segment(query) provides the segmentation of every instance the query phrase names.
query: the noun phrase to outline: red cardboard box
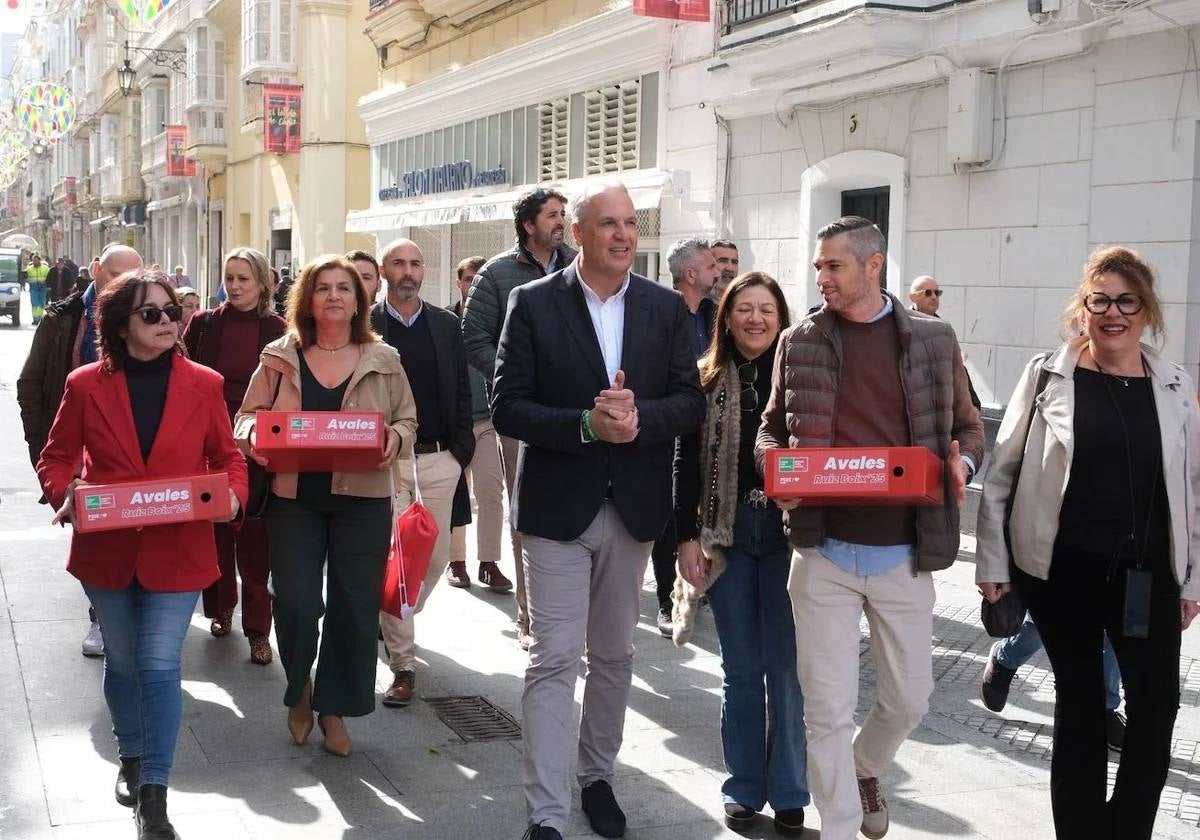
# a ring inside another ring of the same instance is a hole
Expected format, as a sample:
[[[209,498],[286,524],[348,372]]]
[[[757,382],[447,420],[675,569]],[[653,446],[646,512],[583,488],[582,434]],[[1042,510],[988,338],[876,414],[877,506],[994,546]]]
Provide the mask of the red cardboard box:
[[[941,505],[944,499],[944,462],[925,447],[861,448],[824,448],[774,449],[767,451],[765,462],[765,492],[770,498],[799,499],[801,505]]]
[[[96,484],[77,487],[74,492],[75,526],[79,532],[86,533],[199,520],[210,520],[228,517],[231,512],[228,477],[225,472],[104,484]]]
[[[255,438],[256,451],[269,459],[268,468],[276,472],[350,472],[375,470],[383,459],[387,429],[381,412],[337,412],[305,411],[289,412],[259,411],[256,415]]]

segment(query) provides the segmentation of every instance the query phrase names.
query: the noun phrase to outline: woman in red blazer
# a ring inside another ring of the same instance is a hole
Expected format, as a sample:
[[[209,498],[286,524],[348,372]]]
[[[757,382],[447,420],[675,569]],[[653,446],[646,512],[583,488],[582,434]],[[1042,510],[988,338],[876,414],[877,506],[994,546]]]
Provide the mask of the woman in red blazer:
[[[191,362],[178,352],[180,308],[174,288],[160,271],[143,269],[112,282],[98,298],[100,361],[78,368],[68,376],[64,395],[37,469],[46,496],[58,511],[55,522],[73,521],[73,490],[79,485],[214,472],[228,473],[234,516],[247,496],[246,464],[234,444],[220,374]],[[106,644],[103,687],[119,749],[120,766],[115,793],[118,803],[135,809],[140,839],[169,840],[177,837],[166,814],[166,787],[181,719],[180,659],[184,637],[201,590],[219,577],[212,523],[200,521],[73,535],[67,570],[79,580],[98,613]]]

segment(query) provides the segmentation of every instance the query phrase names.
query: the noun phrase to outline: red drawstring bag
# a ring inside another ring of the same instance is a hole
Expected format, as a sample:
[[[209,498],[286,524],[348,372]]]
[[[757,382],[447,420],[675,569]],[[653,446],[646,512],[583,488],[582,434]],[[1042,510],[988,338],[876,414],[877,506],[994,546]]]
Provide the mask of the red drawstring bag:
[[[421,500],[414,459],[414,498],[408,507],[397,516],[393,508],[394,520],[381,597],[381,610],[403,620],[414,614],[424,588],[425,579],[439,531],[434,516]],[[395,496],[393,488],[392,498],[394,506]]]

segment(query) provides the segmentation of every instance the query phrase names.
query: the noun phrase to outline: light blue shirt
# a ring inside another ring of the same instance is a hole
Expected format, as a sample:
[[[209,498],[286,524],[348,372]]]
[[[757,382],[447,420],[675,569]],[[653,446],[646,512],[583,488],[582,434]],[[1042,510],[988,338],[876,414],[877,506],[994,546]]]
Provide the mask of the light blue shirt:
[[[622,361],[625,303],[625,297],[631,279],[628,272],[623,283],[617,292],[604,301],[590,288],[580,275],[580,285],[583,291],[588,311],[600,345],[609,383],[614,381]]]
[[[417,309],[410,318],[406,318],[395,309],[390,302],[385,297],[385,309],[388,315],[410,328],[413,326],[423,312],[423,300],[420,304]]]
[[[915,547],[910,544],[879,546],[856,544],[829,538],[825,538],[820,547],[821,553],[837,566],[846,572],[860,576],[884,574],[906,563],[911,562],[915,555]],[[883,309],[867,323],[874,323],[893,313],[894,305],[890,295],[884,295],[885,303]],[[966,455],[962,456],[972,474],[975,470],[973,461]]]

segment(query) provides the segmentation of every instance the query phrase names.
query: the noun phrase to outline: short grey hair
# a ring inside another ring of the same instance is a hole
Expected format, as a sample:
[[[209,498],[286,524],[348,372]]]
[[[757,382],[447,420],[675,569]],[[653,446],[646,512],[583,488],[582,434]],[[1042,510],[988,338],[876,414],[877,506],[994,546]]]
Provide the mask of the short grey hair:
[[[850,249],[860,263],[864,264],[877,252],[886,258],[887,250],[886,240],[881,230],[871,220],[858,216],[845,216],[821,228],[816,235],[817,241],[823,241],[846,233]]]
[[[582,227],[589,213],[592,200],[601,194],[615,189],[625,193],[632,201],[632,197],[623,183],[617,179],[604,178],[587,181],[583,190],[576,201],[574,213],[575,223]]]
[[[674,285],[678,286],[682,282],[684,272],[690,265],[702,252],[712,250],[708,240],[697,238],[688,238],[674,243],[670,248],[667,255],[667,263]]]

